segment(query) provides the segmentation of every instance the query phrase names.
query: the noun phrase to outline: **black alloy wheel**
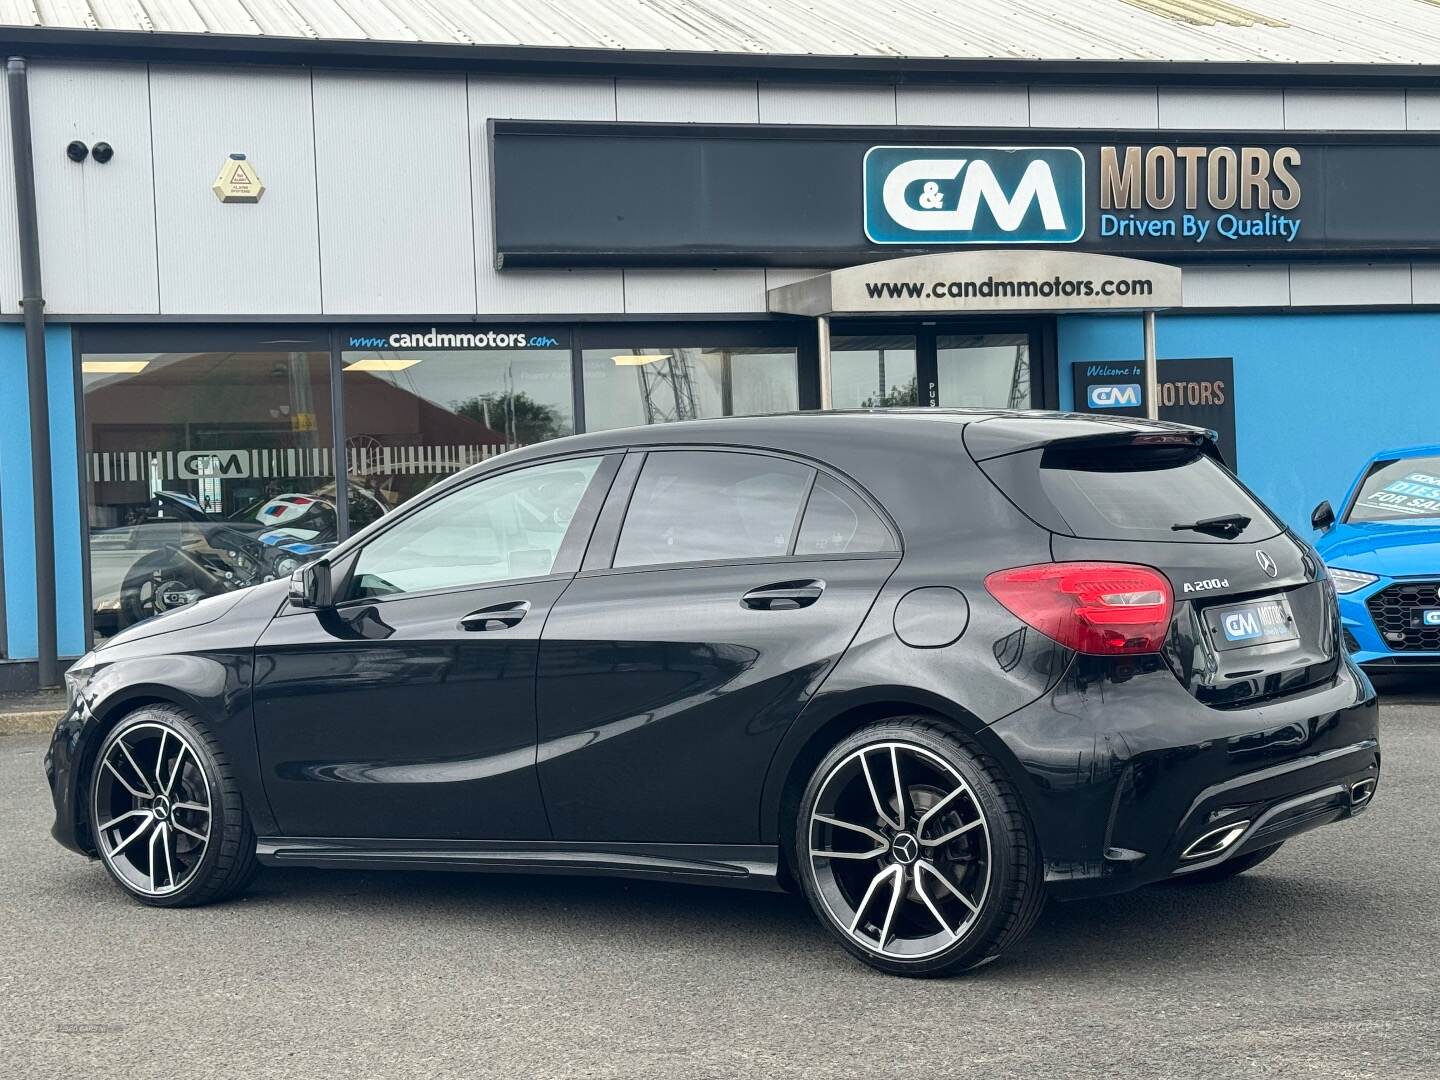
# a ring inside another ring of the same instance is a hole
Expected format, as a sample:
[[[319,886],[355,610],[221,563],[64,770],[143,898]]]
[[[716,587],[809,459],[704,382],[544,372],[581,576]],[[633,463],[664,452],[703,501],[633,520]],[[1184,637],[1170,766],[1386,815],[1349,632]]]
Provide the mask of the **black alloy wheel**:
[[[794,848],[802,888],[819,918],[854,956],[887,973],[928,976],[960,972],[986,962],[1027,934],[1043,905],[1043,874],[1037,846],[1014,789],[996,764],[942,725],[927,718],[906,717],[870,725],[841,742],[817,766],[801,801]]]

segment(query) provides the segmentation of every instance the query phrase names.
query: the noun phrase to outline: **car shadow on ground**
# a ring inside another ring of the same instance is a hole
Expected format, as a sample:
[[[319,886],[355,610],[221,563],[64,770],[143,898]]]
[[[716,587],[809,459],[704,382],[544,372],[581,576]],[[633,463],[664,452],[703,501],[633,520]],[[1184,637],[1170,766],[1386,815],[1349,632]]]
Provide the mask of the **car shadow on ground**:
[[[1372,681],[1383,704],[1408,705],[1440,705],[1440,668],[1434,674],[1372,675]]]
[[[387,922],[413,921],[459,929],[479,925],[516,932],[631,942],[648,950],[693,949],[702,936],[710,958],[752,959],[758,950],[830,969],[851,964],[796,895],[603,878],[447,873],[290,870],[262,874],[243,901]],[[1158,885],[1113,897],[1049,904],[1032,934],[986,972],[988,978],[1029,978],[1046,971],[1105,980],[1120,972],[1173,972],[1179,959],[1188,973],[1231,972],[1239,954],[1257,962],[1283,951],[1301,950],[1317,957],[1339,954],[1352,945],[1354,920],[1381,916],[1363,882],[1288,875],[1278,858],[1270,867],[1224,883],[1187,886]]]

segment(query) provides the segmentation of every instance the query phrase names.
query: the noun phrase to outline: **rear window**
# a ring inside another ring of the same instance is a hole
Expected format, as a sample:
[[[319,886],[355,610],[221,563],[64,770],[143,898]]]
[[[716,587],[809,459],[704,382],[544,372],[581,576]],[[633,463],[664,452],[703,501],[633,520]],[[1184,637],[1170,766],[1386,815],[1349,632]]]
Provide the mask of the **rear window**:
[[[1082,538],[1185,542],[1253,542],[1277,535],[1281,527],[1221,464],[1192,447],[1080,446],[1057,445],[983,462],[984,471],[1029,516],[1054,531]]]
[[[1440,457],[1418,457],[1405,459],[1377,462],[1366,477],[1346,517],[1347,521],[1362,522],[1412,521],[1421,518],[1440,518]]]

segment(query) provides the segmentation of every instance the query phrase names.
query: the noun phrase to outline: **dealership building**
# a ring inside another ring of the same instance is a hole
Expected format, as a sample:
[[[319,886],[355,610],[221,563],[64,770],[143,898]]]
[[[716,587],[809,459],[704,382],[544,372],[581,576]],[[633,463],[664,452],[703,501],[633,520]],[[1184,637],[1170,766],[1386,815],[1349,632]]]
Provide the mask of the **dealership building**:
[[[1440,10],[1420,0],[1373,0],[1361,16],[1339,0],[1072,0],[1059,15],[1018,0],[949,5],[845,0],[581,0],[470,5],[418,0],[98,2],[6,7],[7,92],[0,96],[0,561],[0,689],[35,686],[53,647],[62,663],[139,618],[284,571],[438,479],[514,446],[585,430],[793,409],[917,406],[1143,411],[1145,327],[1152,311],[1159,415],[1212,426],[1238,475],[1307,537],[1310,507],[1340,497],[1364,460],[1378,449],[1440,441],[1432,394],[1440,369]]]

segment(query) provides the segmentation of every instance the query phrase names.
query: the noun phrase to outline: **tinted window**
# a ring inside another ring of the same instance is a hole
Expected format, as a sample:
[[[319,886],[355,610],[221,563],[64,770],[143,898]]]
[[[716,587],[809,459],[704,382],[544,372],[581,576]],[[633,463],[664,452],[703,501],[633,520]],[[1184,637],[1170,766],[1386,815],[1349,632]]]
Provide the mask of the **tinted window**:
[[[892,551],[897,546],[889,531],[875,512],[844,484],[823,475],[817,479],[806,508],[795,550],[796,555],[816,555],[844,553]]]
[[[1440,457],[1418,457],[1377,463],[1364,481],[1346,520],[1371,522],[1400,521],[1440,517]]]
[[[786,555],[813,470],[805,466],[768,456],[739,453],[674,451],[649,454],[631,499],[614,560],[616,567]]]
[[[375,538],[360,551],[355,571],[355,596],[372,596],[474,585],[503,580],[541,576],[550,573],[572,517],[600,461],[598,457],[545,464],[511,472],[464,487],[438,499]]]
[[[1276,535],[1281,530],[1268,513],[1220,464],[1190,447],[1077,447],[1060,443],[1043,450],[1011,455],[983,463],[986,472],[1030,517],[1055,530],[1084,538],[1193,542],[1252,542]],[[1234,517],[1249,519],[1238,531],[1176,529],[1214,518]]]

